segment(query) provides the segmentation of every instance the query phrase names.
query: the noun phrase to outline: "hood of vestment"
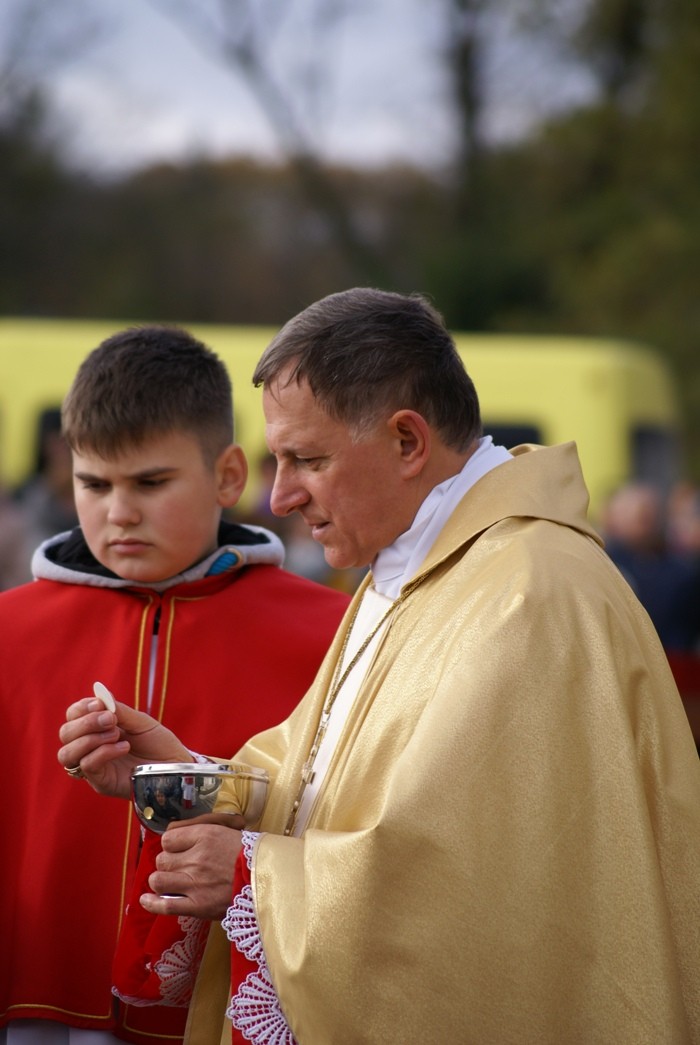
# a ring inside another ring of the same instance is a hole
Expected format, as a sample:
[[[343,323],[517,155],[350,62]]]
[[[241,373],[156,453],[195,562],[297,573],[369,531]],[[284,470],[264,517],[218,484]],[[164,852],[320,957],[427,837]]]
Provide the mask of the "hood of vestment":
[[[486,474],[468,491],[462,503],[449,519],[418,572],[425,573],[493,525],[507,518],[541,519],[572,528],[602,544],[602,540],[587,518],[589,495],[584,480],[575,444],[571,442],[551,447],[539,447],[532,444],[523,444],[510,450],[513,460],[500,465]]]

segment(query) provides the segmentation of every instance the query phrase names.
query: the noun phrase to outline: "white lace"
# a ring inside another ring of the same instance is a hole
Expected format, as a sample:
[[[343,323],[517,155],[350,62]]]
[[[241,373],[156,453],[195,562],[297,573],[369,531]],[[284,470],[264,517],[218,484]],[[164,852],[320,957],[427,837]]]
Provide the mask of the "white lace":
[[[208,935],[209,925],[207,921],[198,918],[181,916],[177,922],[185,934],[182,940],[176,942],[172,948],[164,952],[159,961],[154,965],[154,970],[161,983],[160,991],[165,1005],[184,1007],[190,1002],[195,981]]]
[[[260,836],[260,833],[244,830],[242,832],[242,847],[249,870],[252,866],[252,862],[254,849]]]
[[[113,988],[111,992],[126,1003],[138,1007],[143,1007],[157,1004],[174,1007],[187,1007],[191,1000],[194,985],[209,931],[209,925],[207,921],[189,916],[180,916],[177,921],[185,936],[163,953],[155,964],[148,964],[147,970],[155,972],[160,982],[161,1001],[146,1000],[125,995]]]
[[[236,897],[221,923],[228,938],[247,959],[256,963],[259,968],[248,975],[233,998],[226,1014],[246,1040],[256,1045],[298,1045],[286,1021],[270,976],[254,906],[251,886],[247,884]],[[252,863],[253,851],[259,837],[259,833],[244,831],[242,835],[243,850],[249,869]]]
[[[228,938],[248,960],[260,964],[265,962],[261,937],[254,908],[252,889],[250,885],[246,885],[243,889],[234,899],[232,906],[228,908],[222,924]]]
[[[249,974],[228,1009],[226,1014],[246,1040],[256,1045],[297,1045],[295,1040],[280,1008],[279,1001],[269,976],[269,972],[266,965],[262,964],[257,971]]]

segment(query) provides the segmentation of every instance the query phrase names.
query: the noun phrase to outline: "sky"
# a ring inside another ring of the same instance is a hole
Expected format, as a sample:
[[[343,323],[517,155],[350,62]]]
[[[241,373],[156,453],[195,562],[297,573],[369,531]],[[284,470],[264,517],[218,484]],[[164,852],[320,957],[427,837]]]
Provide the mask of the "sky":
[[[38,21],[30,36],[36,45],[25,57],[48,91],[74,162],[103,173],[119,173],[162,160],[180,160],[199,155],[219,157],[242,154],[278,159],[281,147],[263,108],[241,74],[224,65],[209,46],[203,46],[193,25],[165,13],[178,7],[215,13],[219,0],[99,0],[63,0],[59,6],[37,0],[3,0],[14,11],[36,6]],[[249,0],[262,25],[269,65],[287,98],[305,102],[296,106],[313,146],[325,159],[361,166],[376,166],[396,161],[440,169],[454,152],[455,132],[441,50],[444,31],[443,0],[335,0],[346,15],[325,29],[311,23],[314,13],[332,8],[333,0]],[[504,27],[494,23],[489,69],[489,132],[496,138],[516,137],[543,113],[585,94],[588,85],[570,73],[563,78],[558,64],[515,42]],[[0,28],[0,59],[10,46],[6,18]],[[47,53],[63,52],[60,60],[45,60]]]

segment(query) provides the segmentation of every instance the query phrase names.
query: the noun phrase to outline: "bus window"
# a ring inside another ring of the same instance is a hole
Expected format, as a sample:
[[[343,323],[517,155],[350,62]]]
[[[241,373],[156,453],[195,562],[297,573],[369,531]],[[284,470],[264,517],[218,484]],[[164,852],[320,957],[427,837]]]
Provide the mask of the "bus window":
[[[492,424],[484,420],[483,429],[485,435],[491,435],[495,444],[510,448],[526,443],[542,444],[544,442],[541,429],[531,424],[515,422],[511,423]]]
[[[679,452],[677,436],[667,428],[648,425],[636,425],[630,433],[631,444],[632,478],[645,482],[650,482],[661,486],[667,490],[679,479],[678,468]]]

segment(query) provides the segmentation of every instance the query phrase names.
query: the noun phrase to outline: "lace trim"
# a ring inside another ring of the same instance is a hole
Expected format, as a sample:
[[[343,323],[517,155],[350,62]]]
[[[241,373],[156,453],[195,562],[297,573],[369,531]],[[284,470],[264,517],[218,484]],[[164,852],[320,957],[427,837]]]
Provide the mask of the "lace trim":
[[[160,981],[160,992],[164,1004],[169,1006],[184,1007],[189,1004],[209,931],[208,921],[188,916],[180,916],[177,921],[185,936],[168,950],[164,952],[153,968]]]
[[[256,1045],[298,1045],[286,1021],[269,973],[253,901],[252,886],[246,885],[234,899],[222,922],[227,937],[248,960],[257,964],[257,970],[249,973],[233,998],[225,1014],[245,1039]],[[252,865],[253,851],[259,837],[259,833],[243,831],[242,836],[243,850],[248,867]]]
[[[227,911],[222,924],[228,938],[247,959],[260,965],[265,961],[261,938],[253,903],[252,889],[250,885],[246,885],[241,892],[235,897],[232,905]]]
[[[242,833],[242,846],[248,868],[251,869],[252,867],[253,852],[256,844],[260,836],[260,832],[254,832],[243,830]]]
[[[277,995],[272,984],[267,966],[263,963],[259,967],[258,971],[250,973],[241,985],[237,994],[232,1000],[226,1014],[245,1039],[256,1045],[298,1045],[282,1013]]]
[[[136,1007],[159,1005],[183,1008],[189,1005],[209,931],[209,922],[190,916],[180,916],[177,923],[185,936],[162,954],[156,963],[147,963],[146,968],[149,973],[154,973],[159,982],[160,1000],[139,998],[123,994],[113,987],[111,992],[122,1001]]]

